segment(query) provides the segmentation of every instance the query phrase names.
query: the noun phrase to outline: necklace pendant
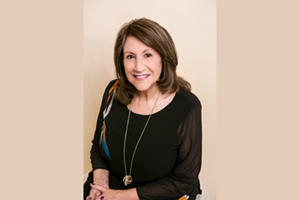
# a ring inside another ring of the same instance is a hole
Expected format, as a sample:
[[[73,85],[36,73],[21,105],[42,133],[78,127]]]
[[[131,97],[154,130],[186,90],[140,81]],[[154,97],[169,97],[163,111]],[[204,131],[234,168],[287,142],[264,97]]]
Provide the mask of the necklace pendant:
[[[123,182],[125,186],[129,185],[132,181],[133,180],[131,176],[130,175],[126,175],[123,179]]]

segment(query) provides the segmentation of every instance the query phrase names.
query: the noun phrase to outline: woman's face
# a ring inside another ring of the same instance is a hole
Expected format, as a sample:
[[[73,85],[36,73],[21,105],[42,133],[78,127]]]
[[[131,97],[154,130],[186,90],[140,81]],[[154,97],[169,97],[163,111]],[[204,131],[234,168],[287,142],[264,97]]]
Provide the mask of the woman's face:
[[[141,92],[145,92],[153,90],[158,88],[156,82],[159,78],[161,73],[162,67],[161,58],[158,52],[151,48],[147,46],[139,40],[132,36],[128,36],[125,42],[123,51],[124,53],[124,58],[123,62],[124,62],[125,73],[128,80],[132,85],[134,85],[137,90]]]

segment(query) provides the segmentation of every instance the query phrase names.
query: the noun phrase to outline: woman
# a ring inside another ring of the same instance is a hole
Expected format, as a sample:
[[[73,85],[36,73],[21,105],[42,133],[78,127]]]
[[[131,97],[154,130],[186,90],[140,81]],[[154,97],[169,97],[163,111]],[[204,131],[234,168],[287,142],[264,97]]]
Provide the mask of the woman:
[[[175,46],[171,37],[165,29],[155,22],[144,18],[126,23],[118,33],[114,50],[114,56],[117,78],[109,83],[103,96],[102,103],[91,150],[91,160],[93,169],[84,186],[84,199],[89,200],[99,199],[112,200],[170,200],[185,199],[194,200],[197,194],[201,193],[198,177],[201,165],[202,132],[201,119],[201,104],[197,97],[190,92],[191,87],[189,83],[176,75],[177,57]]]

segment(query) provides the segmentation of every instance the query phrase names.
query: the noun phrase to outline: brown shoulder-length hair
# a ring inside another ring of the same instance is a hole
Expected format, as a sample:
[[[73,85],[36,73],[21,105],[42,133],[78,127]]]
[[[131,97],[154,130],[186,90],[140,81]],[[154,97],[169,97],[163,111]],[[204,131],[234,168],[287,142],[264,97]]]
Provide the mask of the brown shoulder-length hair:
[[[116,71],[117,78],[119,79],[119,83],[115,98],[122,103],[126,105],[130,103],[133,97],[133,94],[137,91],[135,87],[129,82],[127,78],[124,70],[123,57],[123,50],[125,42],[128,36],[131,36],[136,38],[159,53],[161,57],[162,63],[162,69],[160,77],[157,82],[158,87],[162,93],[168,93],[177,92],[180,88],[191,91],[191,84],[182,78],[177,76],[176,72],[176,68],[178,64],[177,52],[173,41],[167,30],[154,21],[144,18],[133,20],[123,25],[118,33],[115,44],[114,51],[114,60]]]

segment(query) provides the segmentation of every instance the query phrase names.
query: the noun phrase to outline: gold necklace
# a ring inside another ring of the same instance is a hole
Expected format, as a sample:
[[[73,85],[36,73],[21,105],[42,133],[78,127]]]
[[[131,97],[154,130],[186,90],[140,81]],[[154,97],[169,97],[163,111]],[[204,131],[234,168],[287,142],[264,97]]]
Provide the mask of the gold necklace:
[[[150,119],[153,112],[155,106],[157,102],[160,95],[160,91],[153,107],[151,112],[148,118],[140,136],[135,147],[132,157],[131,161],[129,174],[127,175],[126,161],[125,156],[126,141],[127,137],[129,123],[131,110],[131,105],[130,103],[130,107],[128,115],[127,123],[125,133],[124,143],[123,150],[123,156],[125,172],[125,177],[123,178],[123,182],[125,186],[129,185],[133,180],[132,176],[131,175],[133,162],[136,151],[139,143],[142,137]]]

